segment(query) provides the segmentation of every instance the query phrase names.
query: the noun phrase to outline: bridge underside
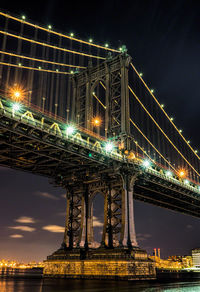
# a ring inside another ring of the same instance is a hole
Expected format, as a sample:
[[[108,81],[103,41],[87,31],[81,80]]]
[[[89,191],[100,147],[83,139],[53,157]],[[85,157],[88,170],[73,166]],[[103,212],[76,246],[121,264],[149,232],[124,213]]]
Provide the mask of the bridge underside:
[[[134,199],[149,203],[172,210],[197,217],[200,217],[200,196],[192,190],[187,188],[180,184],[178,184],[171,180],[167,180],[155,173],[149,173],[141,170],[137,164],[128,164],[116,161],[98,152],[98,149],[84,147],[75,143],[75,141],[67,141],[52,131],[45,131],[42,127],[37,127],[33,124],[22,120],[18,121],[10,117],[6,116],[1,111],[0,122],[0,165],[27,172],[48,177],[54,185],[64,187],[68,185],[84,181],[96,181],[101,180],[104,175],[108,176],[110,180],[116,181],[121,169],[126,170],[134,175],[137,174],[137,178],[134,189]]]

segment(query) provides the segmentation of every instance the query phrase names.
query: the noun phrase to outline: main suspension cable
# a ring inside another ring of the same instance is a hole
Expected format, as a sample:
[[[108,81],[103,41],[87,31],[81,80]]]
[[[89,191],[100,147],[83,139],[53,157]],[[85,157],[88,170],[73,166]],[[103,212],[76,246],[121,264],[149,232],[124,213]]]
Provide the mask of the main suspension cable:
[[[143,148],[139,145],[137,141],[133,140],[133,141],[136,145],[138,148],[139,146],[139,149],[144,153],[142,154],[146,155],[149,159],[150,160],[155,164],[155,160],[152,159]]]
[[[153,93],[149,88],[147,84],[145,82],[142,77],[139,73],[135,67],[131,62],[130,64],[131,66],[138,76],[146,88],[157,104],[168,119],[173,126],[184,141],[187,145],[189,147],[199,160],[200,160],[200,156],[197,153],[188,142],[177,127],[176,126],[173,121],[169,116],[167,113],[156,98]]]
[[[60,70],[55,71],[57,70],[51,70],[39,68],[34,67],[24,66],[20,64],[20,65],[10,63],[0,62],[0,65],[15,67],[25,69],[33,70],[43,72],[55,73],[60,74],[71,75],[74,73],[59,71]]]
[[[105,60],[106,58],[94,55],[92,55],[84,53],[71,50],[60,47],[59,47],[45,43],[34,40],[20,36],[21,35],[12,34],[8,32],[0,30],[0,33],[8,36],[23,40],[29,42],[34,43],[38,45],[40,45],[44,47],[48,47],[54,49],[59,50],[70,53],[78,55],[81,55],[87,57],[99,59]]]
[[[151,142],[140,129],[133,121],[130,117],[130,121],[134,126],[140,133],[145,139],[154,150],[158,153],[160,157],[162,157],[165,162],[176,172],[178,171],[174,168],[174,167],[160,152]],[[93,93],[93,95],[97,100],[103,107],[105,110],[106,108],[106,106],[101,102],[97,96]],[[143,152],[153,161],[154,161],[146,152],[146,151],[142,149]],[[104,87],[106,90],[105,86]]]
[[[140,129],[133,121],[130,117],[130,121],[134,126],[140,133],[151,146],[162,158],[176,173],[177,171],[171,164],[160,152],[151,142]]]
[[[76,68],[85,69],[86,67],[67,64],[59,63],[51,61],[46,61],[48,60],[34,58],[22,55],[15,54],[10,52],[0,51],[0,54],[3,54],[19,58],[35,61],[43,63],[47,63],[59,66],[73,67]]]
[[[196,173],[199,177],[200,175],[198,172],[190,163],[185,157],[178,149],[167,135],[162,129],[152,116],[147,109],[140,100],[134,92],[130,86],[128,86],[128,87],[130,91],[136,99],[140,104],[145,111],[149,116],[155,124],[165,137],[170,143],[179,154],[187,163]]]
[[[106,46],[106,47],[92,43],[93,42],[88,42],[77,38],[53,31],[44,27],[37,25],[22,19],[20,19],[16,17],[10,15],[6,13],[0,12],[0,15],[5,16],[3,17],[9,18],[14,20],[25,24],[30,26],[47,32],[65,38],[88,45],[98,48],[113,52],[120,53],[120,51],[115,49],[110,48]]]

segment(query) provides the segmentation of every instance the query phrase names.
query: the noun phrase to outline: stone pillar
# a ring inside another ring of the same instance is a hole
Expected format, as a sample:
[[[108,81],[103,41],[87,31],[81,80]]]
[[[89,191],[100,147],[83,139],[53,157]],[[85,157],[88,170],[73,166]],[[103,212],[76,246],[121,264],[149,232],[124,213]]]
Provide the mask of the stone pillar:
[[[69,205],[69,201],[67,193],[66,194],[66,202],[67,200],[66,209],[66,213],[65,224],[65,228],[63,241],[61,245],[62,249],[63,247],[65,250],[68,245],[67,231],[68,223],[69,213],[68,215],[69,210],[68,205]]]
[[[93,247],[94,238],[93,231],[93,204],[91,200],[91,197],[90,200],[88,212],[88,243],[89,247]]]
[[[123,229],[121,240],[123,246],[126,247],[131,247],[138,246],[136,239],[135,225],[134,220],[133,196],[133,188],[135,181],[136,177],[129,174],[123,174],[122,179],[123,177],[123,189],[122,200],[123,208],[122,227],[122,231]]]
[[[111,185],[109,185],[107,199],[107,217],[108,223],[107,221],[108,225],[107,227],[108,237],[108,246],[109,248],[113,248],[113,236],[112,219],[112,198],[111,189]]]
[[[88,249],[88,210],[89,212],[88,207],[89,209],[88,202],[89,204],[88,199],[89,199],[88,196],[89,196],[88,189],[88,185],[86,185],[85,194],[84,193],[85,209],[85,214],[84,218],[85,222],[85,229],[84,231],[85,235],[85,239],[84,248],[87,249]]]

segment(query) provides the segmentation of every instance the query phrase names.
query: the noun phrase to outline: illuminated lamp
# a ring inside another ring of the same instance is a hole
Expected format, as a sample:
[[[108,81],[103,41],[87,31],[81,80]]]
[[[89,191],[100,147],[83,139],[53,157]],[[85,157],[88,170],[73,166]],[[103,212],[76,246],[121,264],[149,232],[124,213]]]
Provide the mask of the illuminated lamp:
[[[144,167],[150,167],[151,164],[149,160],[144,160],[142,163]]]
[[[98,126],[97,127],[101,125],[101,119],[97,117],[95,117],[92,122],[94,126]]]
[[[20,91],[15,91],[13,95],[14,95],[15,98],[19,99],[21,95]]]
[[[172,172],[168,170],[167,172],[166,170],[166,176],[171,177],[172,177]]]
[[[118,149],[120,150],[124,149],[124,142],[123,141],[119,144]]]
[[[75,128],[74,127],[69,125],[66,129],[66,133],[67,135],[71,135],[75,132]]]
[[[128,157],[130,159],[135,159],[136,156],[135,156],[134,152],[131,151]]]
[[[105,145],[105,148],[106,152],[111,152],[112,151],[114,147],[113,143],[109,142],[108,141]]]
[[[178,176],[181,178],[184,178],[186,175],[185,169],[184,171],[183,169],[178,172]]]
[[[18,103],[14,103],[12,106],[12,109],[15,111],[19,111],[21,107]]]
[[[185,184],[189,184],[189,182],[186,178],[184,181]]]

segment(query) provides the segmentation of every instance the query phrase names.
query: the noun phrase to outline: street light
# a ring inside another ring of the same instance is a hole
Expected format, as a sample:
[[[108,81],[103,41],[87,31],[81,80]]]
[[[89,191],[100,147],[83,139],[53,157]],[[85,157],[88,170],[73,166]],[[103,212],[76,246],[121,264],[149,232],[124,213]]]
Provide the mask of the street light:
[[[109,142],[108,141],[105,145],[105,148],[106,152],[111,152],[112,151],[114,147],[113,143]]]
[[[144,160],[142,163],[144,167],[148,167],[146,168],[150,167],[151,164],[149,160]]]
[[[171,177],[172,177],[172,172],[168,170],[167,172],[166,170],[166,176]]]
[[[186,173],[184,169],[182,169],[178,172],[178,176],[182,178],[184,178],[186,175]]]
[[[95,117],[92,122],[94,126],[98,127],[99,126],[101,125],[101,119],[99,117]]]
[[[75,128],[73,126],[69,125],[66,129],[66,133],[67,135],[71,135],[75,132]]]
[[[19,111],[21,107],[18,103],[14,103],[12,106],[13,111]]]

